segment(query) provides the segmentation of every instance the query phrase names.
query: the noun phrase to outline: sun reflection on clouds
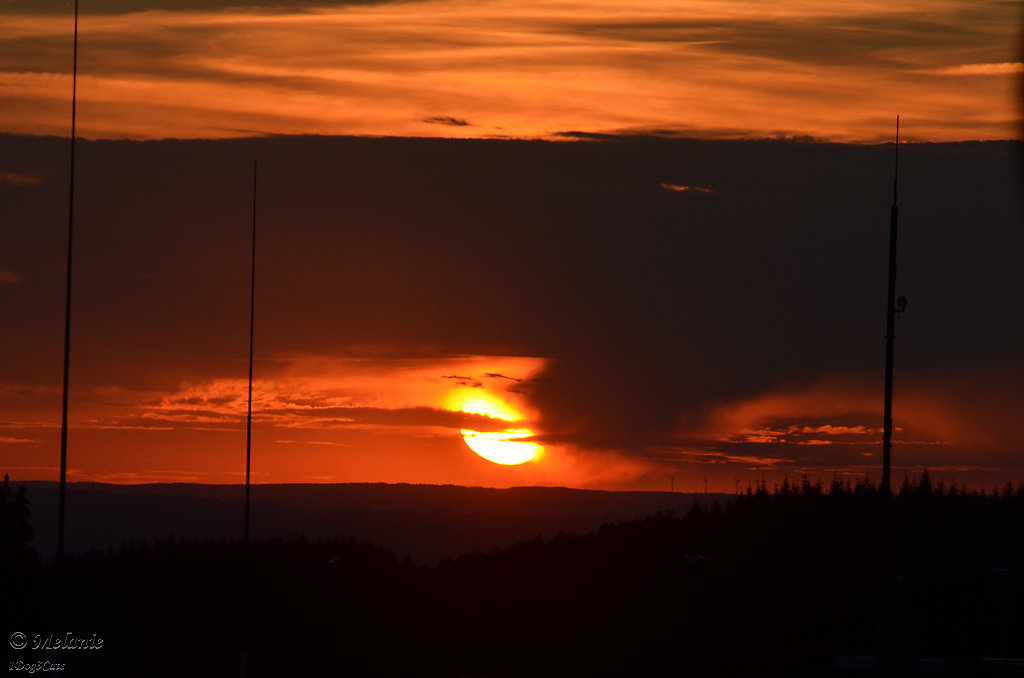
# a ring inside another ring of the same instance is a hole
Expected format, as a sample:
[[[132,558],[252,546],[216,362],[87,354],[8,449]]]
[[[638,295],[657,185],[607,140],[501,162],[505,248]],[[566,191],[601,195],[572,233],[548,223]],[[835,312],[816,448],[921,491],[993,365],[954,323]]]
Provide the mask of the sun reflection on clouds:
[[[831,376],[801,388],[769,391],[754,397],[722,404],[709,410],[700,430],[679,431],[683,446],[668,451],[662,461],[671,465],[673,459],[696,468],[720,466],[738,474],[759,469],[779,477],[784,473],[792,479],[804,474],[852,473],[877,474],[880,469],[875,459],[881,449],[879,374],[853,373]],[[948,370],[944,373],[905,371],[901,373],[895,406],[894,467],[900,473],[932,469],[955,469],[962,474],[1020,473],[1019,459],[1003,454],[995,464],[992,450],[1012,450],[1018,432],[1008,425],[1002,413],[1020,404],[1020,395],[991,385],[1017,382],[996,379],[980,369],[973,371]],[[959,396],[966,392],[974,394],[968,406]],[[977,459],[978,464],[964,464],[963,459]]]

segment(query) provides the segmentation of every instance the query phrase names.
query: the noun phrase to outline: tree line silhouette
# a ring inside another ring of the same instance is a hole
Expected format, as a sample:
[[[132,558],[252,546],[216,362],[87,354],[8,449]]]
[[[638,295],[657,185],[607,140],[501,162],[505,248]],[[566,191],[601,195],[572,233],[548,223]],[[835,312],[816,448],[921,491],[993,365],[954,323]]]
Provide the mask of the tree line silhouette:
[[[438,676],[616,676],[670,673],[682,676],[843,675],[840,657],[870,656],[887,663],[889,675],[915,675],[935,657],[944,675],[1019,675],[998,658],[1023,654],[1024,484],[986,492],[935,482],[925,473],[887,499],[867,480],[812,484],[806,477],[768,489],[763,482],[728,500],[698,503],[684,516],[663,510],[642,519],[606,524],[592,533],[526,541],[493,551],[470,553],[427,568],[376,545],[347,538],[261,540],[251,544],[251,590],[243,590],[241,541],[170,538],[68,556],[65,567],[68,602],[59,630],[104,637],[104,650],[64,659],[117,675],[230,675],[236,671],[245,595],[251,636],[249,663],[251,675]],[[4,603],[14,627],[49,629],[56,622],[47,582],[52,565],[32,552],[27,499],[4,483],[2,498]]]

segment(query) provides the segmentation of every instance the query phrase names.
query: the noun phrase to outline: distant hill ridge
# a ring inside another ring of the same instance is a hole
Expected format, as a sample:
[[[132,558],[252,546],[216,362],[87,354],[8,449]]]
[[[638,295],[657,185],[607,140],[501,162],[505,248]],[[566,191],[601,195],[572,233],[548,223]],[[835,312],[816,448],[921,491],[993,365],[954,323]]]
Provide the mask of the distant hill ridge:
[[[257,539],[303,535],[310,538],[349,536],[385,547],[401,557],[408,555],[417,563],[430,564],[465,553],[495,549],[540,536],[550,538],[561,532],[578,534],[593,531],[605,523],[618,522],[662,512],[686,513],[697,498],[710,502],[726,495],[656,492],[584,490],[559,487],[520,487],[504,488],[378,483],[346,483],[342,484],[261,484],[252,486],[252,535]],[[151,540],[182,537],[203,539],[238,538],[242,531],[243,486],[170,483],[124,485],[85,482],[68,484],[67,551],[115,548],[130,540]],[[50,557],[55,549],[57,483],[49,481],[18,482],[27,487],[35,530],[35,547],[43,557]]]

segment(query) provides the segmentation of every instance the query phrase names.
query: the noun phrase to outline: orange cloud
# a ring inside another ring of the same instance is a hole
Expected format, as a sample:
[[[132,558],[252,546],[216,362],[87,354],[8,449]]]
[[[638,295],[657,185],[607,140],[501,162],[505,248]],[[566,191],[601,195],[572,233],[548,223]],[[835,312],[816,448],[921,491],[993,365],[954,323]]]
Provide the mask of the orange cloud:
[[[714,194],[718,192],[709,188],[697,186],[686,186],[668,183],[660,183],[661,188],[674,192],[696,192],[708,194]]]
[[[5,184],[15,186],[33,186],[41,184],[41,179],[37,175],[19,172],[8,171],[6,172],[0,172],[0,184]]]
[[[693,460],[705,455],[710,465],[730,461],[727,450],[768,449],[792,475],[829,469],[853,471],[862,466],[855,457],[871,457],[882,448],[880,374],[836,376],[799,389],[767,393],[745,400],[721,405],[710,411],[701,430],[683,433],[683,438],[700,450],[680,456]],[[1024,466],[1015,451],[1020,433],[1010,412],[1024,407],[1024,401],[1016,386],[1022,376],[1020,368],[1011,367],[998,373],[990,369],[925,372],[907,371],[898,375],[894,403],[894,467],[900,472],[918,472],[925,468],[955,470],[980,477],[993,473],[1024,475]],[[825,456],[809,456],[807,450],[828,448]],[[873,464],[863,468],[878,471]],[[963,393],[973,394],[965,401]]]
[[[460,429],[487,431],[507,428],[511,423],[450,407],[460,391],[482,392],[519,403],[518,410],[530,412],[517,389],[545,364],[542,359],[525,357],[458,356],[430,359],[391,357],[349,359],[302,357],[264,363],[264,376],[253,382],[254,452],[262,480],[305,482],[332,477],[338,481],[453,482],[499,486],[537,483],[557,477],[562,485],[571,481],[547,465],[503,472],[474,456],[462,440]],[[247,381],[235,378],[186,383],[169,392],[139,391],[117,387],[73,388],[71,429],[73,478],[121,482],[198,479],[208,482],[239,482],[238,450],[244,447]],[[21,443],[32,442],[56,449],[56,421],[40,421],[57,409],[52,389],[31,389],[10,385],[0,388],[0,403],[12,418],[1,425],[14,435],[0,437],[0,464],[12,469],[34,469],[39,445],[27,451]],[[482,385],[480,390],[445,377],[458,374]],[[30,438],[21,433],[42,427],[47,435]],[[20,402],[21,408],[5,408],[8,403]],[[148,468],[165,469],[150,475]]]
[[[1020,74],[1024,73],[1024,63],[1020,62],[1003,62],[1001,63],[965,64],[955,66],[926,70],[927,72],[944,75],[964,76],[985,75],[1007,75]]]
[[[636,3],[432,0],[291,10],[156,11],[82,16],[78,127],[85,137],[229,137],[264,133],[487,137],[553,137],[562,132],[662,131],[720,137],[809,135],[828,140],[871,141],[888,138],[895,111],[904,114],[908,138],[935,140],[1016,138],[1021,117],[1016,94],[1016,9],[1008,4],[978,7],[963,0],[944,4],[868,2],[826,5],[790,0],[773,4],[769,13],[761,3],[645,0]],[[70,18],[7,12],[0,44],[0,128],[10,132],[64,134],[68,125]],[[985,75],[952,82],[945,75]]]

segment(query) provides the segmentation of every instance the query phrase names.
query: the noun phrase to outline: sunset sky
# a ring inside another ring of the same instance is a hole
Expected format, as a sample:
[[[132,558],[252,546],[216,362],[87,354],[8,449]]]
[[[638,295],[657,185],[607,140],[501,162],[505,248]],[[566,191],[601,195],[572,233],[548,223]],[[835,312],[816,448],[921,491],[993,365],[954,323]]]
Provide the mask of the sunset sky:
[[[890,140],[896,110],[913,122],[906,130],[908,140],[1010,139],[1020,136],[1019,84],[1023,70],[1019,30],[1024,13],[1020,2],[963,0],[825,2],[805,1],[640,0],[624,3],[605,0],[428,0],[421,2],[262,2],[149,0],[81,0],[80,133],[89,138],[231,137],[258,134],[354,134],[462,137],[549,137],[560,132],[672,131],[697,136],[798,135],[841,141]],[[7,0],[0,4],[0,128],[7,132],[67,134],[72,22],[71,0]]]
[[[876,474],[880,459],[886,268],[896,114],[901,114],[899,291],[911,300],[897,327],[895,478],[927,468],[940,477],[985,487],[1024,477],[1019,420],[1024,408],[1022,125],[1022,2],[585,2],[493,1],[216,3],[161,0],[81,0],[70,461],[71,480],[241,482],[244,472],[252,161],[259,161],[253,469],[256,482],[410,482],[638,489],[731,491],[763,478]],[[0,470],[19,480],[57,478],[66,233],[72,15],[69,1],[7,1],[0,6]],[[492,432],[522,430],[544,451],[525,465],[497,465],[469,450],[462,431]]]

